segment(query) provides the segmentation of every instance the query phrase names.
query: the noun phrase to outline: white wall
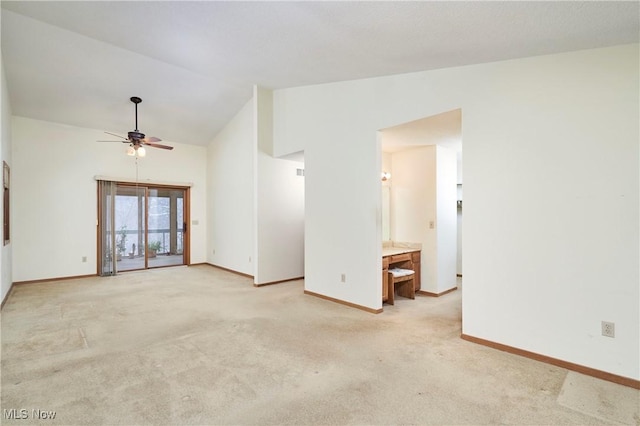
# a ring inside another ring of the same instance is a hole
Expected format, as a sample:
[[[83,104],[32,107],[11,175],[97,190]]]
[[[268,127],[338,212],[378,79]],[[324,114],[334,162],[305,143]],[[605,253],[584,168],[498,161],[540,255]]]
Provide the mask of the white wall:
[[[392,177],[391,190],[392,199],[391,206],[393,220],[391,228],[393,241],[418,243],[422,244],[421,277],[421,290],[437,293],[438,285],[438,260],[437,211],[436,145],[430,145],[398,152],[392,154],[392,168],[394,172]],[[432,221],[435,228],[429,228]]]
[[[456,179],[457,177],[456,156],[455,150],[436,145],[436,224],[438,263],[438,272],[436,292],[438,294],[456,287],[457,233],[457,209],[456,205],[457,191]]]
[[[255,86],[253,97],[211,142],[208,149],[208,182],[209,208],[207,216],[210,230],[208,256],[208,263],[253,276],[255,284],[269,283],[304,276],[304,178],[296,175],[296,169],[305,167],[299,162],[274,158],[272,154],[272,92]]]
[[[463,207],[459,207],[461,208],[457,208],[457,248],[456,265],[456,269],[457,275],[462,275],[462,242],[463,220]],[[458,191],[458,195],[457,200],[462,200],[462,186],[458,185],[457,189]]]
[[[256,149],[254,134],[254,108],[252,99],[245,105],[208,146],[207,155],[207,186],[208,202],[207,217],[209,225],[207,261],[212,264],[253,276],[255,273],[253,264],[255,233],[254,202],[254,174]]]
[[[97,271],[96,247],[97,191],[94,176],[101,175],[135,179],[135,160],[125,154],[126,144],[97,143],[96,140],[104,139],[104,133],[100,130],[81,128],[13,116],[12,127],[13,141],[12,191],[13,199],[13,282],[93,274]],[[175,148],[171,151],[147,149],[147,157],[139,160],[139,180],[192,183],[191,194],[191,220],[198,220],[200,224],[191,228],[191,263],[199,263],[205,260],[205,165],[205,148],[166,141]],[[82,262],[82,256],[87,256],[87,262]]]
[[[639,168],[639,101],[638,44],[401,75],[274,91],[274,151],[277,156],[304,150],[306,170],[306,287],[315,292],[372,308],[380,308],[380,145],[375,133],[379,129],[458,108],[463,110],[465,196],[463,316],[463,333],[639,380],[640,337],[638,220]],[[600,320],[616,322],[616,339],[600,336]],[[347,283],[339,283],[340,272],[347,272]]]
[[[381,181],[382,193],[381,209],[382,231],[382,240],[387,241],[391,240],[391,183],[390,179],[385,181]],[[381,157],[381,173],[383,172],[390,173],[393,179],[393,176],[391,158],[392,153],[386,152],[382,152]],[[378,137],[383,137],[382,134]]]
[[[288,160],[273,158],[272,91],[261,88],[254,87],[254,113],[256,128],[256,157],[257,161],[255,179],[256,207],[255,212],[256,230],[255,271],[254,280],[256,284],[261,284],[290,279],[304,276],[304,176],[297,176],[297,169],[304,169],[303,163]]]
[[[392,174],[392,162],[391,164],[392,153],[388,152],[382,152],[381,155],[381,162],[382,166],[381,169],[381,173],[383,172],[387,172]],[[388,181],[382,181],[382,186],[390,186],[390,180],[386,180]],[[385,136],[380,136],[383,137]]]
[[[11,108],[3,63],[0,54],[1,88],[1,105],[0,144],[0,168],[4,160],[12,168],[11,129]],[[12,282],[12,250],[13,244],[1,245],[0,277],[1,281],[1,294],[0,301],[4,299],[10,289]],[[0,197],[0,216],[4,210],[4,197]],[[4,241],[3,228],[0,228],[1,241]],[[13,221],[14,215],[13,211],[9,214]],[[11,210],[15,208],[12,200],[11,205]],[[12,190],[11,195],[13,199],[14,194]],[[13,239],[13,234],[10,238]]]
[[[422,244],[421,281],[421,290],[438,294],[456,286],[455,258],[457,241],[456,234],[456,209],[455,205],[456,187],[455,180],[456,176],[455,151],[435,145],[430,145],[393,153],[391,157],[393,173],[391,183],[392,239],[396,241],[418,243]]]
[[[351,128],[347,125],[331,135],[320,131],[314,138],[322,139],[322,144],[310,144],[305,150],[305,290],[375,309],[380,308],[382,295],[381,271],[381,194],[379,157],[380,147],[376,142],[375,132],[371,134],[373,142],[370,150],[359,150],[359,145],[348,141],[362,140],[362,135],[357,135],[357,126]],[[341,274],[346,275],[346,282],[341,282]],[[344,120],[348,121],[348,114],[344,114]]]
[[[463,212],[463,208],[457,208],[457,248],[456,269],[457,275],[462,275],[462,244]],[[461,151],[457,153],[457,200],[462,200],[463,187],[462,182],[463,173],[462,166],[462,153]]]

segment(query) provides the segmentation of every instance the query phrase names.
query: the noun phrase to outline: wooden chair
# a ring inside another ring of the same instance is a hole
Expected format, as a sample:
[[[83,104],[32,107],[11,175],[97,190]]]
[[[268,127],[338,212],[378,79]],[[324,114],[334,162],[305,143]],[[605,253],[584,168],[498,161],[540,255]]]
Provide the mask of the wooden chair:
[[[399,297],[400,296],[415,299],[415,273],[413,270],[396,268],[393,268],[388,270],[388,296],[387,303],[394,305],[395,291],[397,287]]]

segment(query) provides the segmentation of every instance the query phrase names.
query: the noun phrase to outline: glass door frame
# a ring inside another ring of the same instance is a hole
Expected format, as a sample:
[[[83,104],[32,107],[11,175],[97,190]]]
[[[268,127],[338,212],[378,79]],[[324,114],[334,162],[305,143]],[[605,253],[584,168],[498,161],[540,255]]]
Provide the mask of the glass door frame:
[[[149,246],[149,236],[151,229],[149,229],[149,217],[152,212],[149,205],[151,198],[165,198],[158,195],[150,195],[150,191],[157,191],[161,190],[172,191],[180,191],[183,195],[183,206],[182,213],[183,223],[180,229],[176,226],[176,239],[178,232],[182,232],[183,236],[182,247],[182,256],[183,260],[181,264],[171,265],[167,265],[149,266],[149,251],[145,249],[145,269],[151,269],[172,266],[190,265],[189,247],[190,235],[190,228],[188,222],[190,216],[189,205],[189,187],[181,187],[165,185],[145,185],[146,189],[145,194],[145,234],[144,238],[145,244],[145,248]],[[178,211],[176,210],[176,220],[178,216]],[[177,249],[177,241],[176,246]]]
[[[190,191],[190,187],[177,185],[158,184],[147,182],[141,185],[133,182],[114,181],[115,189],[112,202],[115,202],[115,197],[118,187],[136,188],[144,190],[144,234],[143,238],[145,246],[144,257],[144,267],[136,269],[127,269],[126,272],[172,266],[190,265]],[[182,191],[184,195],[183,208],[183,245],[182,249],[183,253],[183,261],[181,265],[149,266],[148,250],[146,250],[148,243],[149,189],[175,190]],[[97,275],[103,275],[102,266],[103,250],[102,243],[103,239],[102,235],[104,231],[101,216],[105,207],[104,200],[103,187],[99,184],[104,181],[98,181],[97,194],[98,207],[97,212]],[[109,221],[114,229],[111,230],[112,235],[115,235],[115,223],[112,216]],[[117,264],[114,260],[114,272],[118,273]],[[115,252],[115,247],[112,247],[112,251]]]

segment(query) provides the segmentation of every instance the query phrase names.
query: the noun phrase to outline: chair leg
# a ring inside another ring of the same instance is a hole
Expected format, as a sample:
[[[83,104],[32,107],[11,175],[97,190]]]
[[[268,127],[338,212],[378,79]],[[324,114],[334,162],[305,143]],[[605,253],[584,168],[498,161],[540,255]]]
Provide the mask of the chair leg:
[[[412,299],[415,299],[415,281],[413,277],[409,280],[406,280],[400,283],[401,284],[398,288],[398,295],[404,297]]]

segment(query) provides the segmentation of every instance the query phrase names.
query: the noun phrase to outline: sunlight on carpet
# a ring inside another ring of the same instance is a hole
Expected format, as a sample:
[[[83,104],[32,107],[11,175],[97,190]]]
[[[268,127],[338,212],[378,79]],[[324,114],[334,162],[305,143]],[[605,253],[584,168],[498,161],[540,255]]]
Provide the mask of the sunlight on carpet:
[[[610,422],[617,422],[630,425],[640,425],[640,390],[622,386],[578,373],[569,370],[557,400],[559,404],[570,409]]]

